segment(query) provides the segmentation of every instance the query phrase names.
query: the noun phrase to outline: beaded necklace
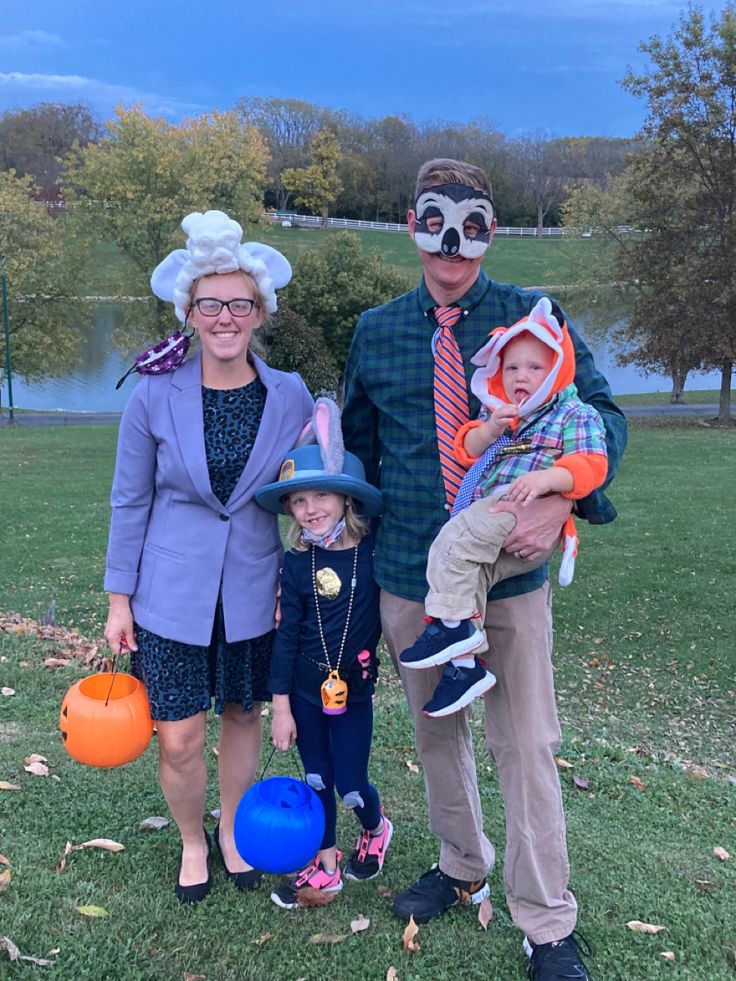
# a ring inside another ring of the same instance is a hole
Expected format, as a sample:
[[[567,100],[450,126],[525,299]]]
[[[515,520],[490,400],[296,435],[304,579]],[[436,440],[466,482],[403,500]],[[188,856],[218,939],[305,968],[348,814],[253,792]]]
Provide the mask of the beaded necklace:
[[[348,688],[345,680],[340,677],[339,670],[346,642],[352,611],[357,580],[358,542],[354,547],[353,565],[350,592],[345,624],[335,667],[333,668],[330,659],[325,638],[320,609],[316,564],[316,546],[312,543],[311,550],[311,558],[312,580],[318,628],[329,676],[321,685],[321,695],[324,714],[341,714],[347,711],[347,700]]]

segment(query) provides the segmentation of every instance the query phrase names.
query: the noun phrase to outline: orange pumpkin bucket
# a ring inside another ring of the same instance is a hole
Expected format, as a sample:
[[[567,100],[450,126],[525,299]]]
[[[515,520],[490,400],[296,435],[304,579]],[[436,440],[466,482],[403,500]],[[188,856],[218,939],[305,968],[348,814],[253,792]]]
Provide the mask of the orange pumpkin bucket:
[[[148,700],[143,684],[132,675],[120,672],[103,672],[81,679],[68,690],[62,703],[59,725],[66,750],[77,761],[90,766],[105,767],[119,766],[134,760],[142,754],[151,740],[153,729]]]

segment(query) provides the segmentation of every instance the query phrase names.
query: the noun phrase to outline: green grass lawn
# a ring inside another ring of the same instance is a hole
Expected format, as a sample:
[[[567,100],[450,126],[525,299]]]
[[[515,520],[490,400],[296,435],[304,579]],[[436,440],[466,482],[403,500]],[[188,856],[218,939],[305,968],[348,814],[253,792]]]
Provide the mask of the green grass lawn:
[[[561,774],[567,816],[573,887],[581,907],[580,927],[596,948],[591,969],[595,979],[723,981],[734,978],[736,855],[736,740],[733,636],[735,555],[732,485],[736,435],[683,419],[663,425],[634,420],[627,457],[611,492],[621,517],[607,527],[582,526],[576,581],[568,590],[555,589],[555,667],[564,737]],[[54,976],[63,979],[183,979],[187,973],[213,981],[283,979],[383,981],[392,965],[401,981],[466,978],[521,979],[526,971],[518,934],[502,900],[503,806],[492,764],[483,751],[481,718],[474,719],[486,827],[500,850],[491,881],[494,917],[486,933],[468,908],[419,929],[420,951],[402,952],[402,925],[390,915],[389,898],[436,860],[436,842],[427,830],[422,777],[406,765],[417,760],[401,691],[386,666],[378,692],[373,774],[397,829],[381,880],[360,885],[349,883],[337,901],[324,910],[281,911],[269,902],[267,886],[250,896],[238,895],[218,870],[213,895],[201,906],[183,910],[172,895],[179,851],[175,828],[144,835],[137,826],[147,816],[167,813],[157,783],[155,750],[118,771],[84,769],[65,754],[56,728],[63,691],[84,672],[80,665],[51,670],[41,662],[60,647],[35,636],[0,634],[0,683],[16,692],[0,698],[0,779],[21,786],[18,792],[0,790],[0,852],[10,860],[11,883],[0,895],[0,931],[29,955],[44,957],[58,947]],[[56,598],[59,623],[98,638],[105,614],[101,587],[115,431],[107,427],[0,430],[1,569],[0,609],[38,618]],[[81,842],[94,837],[113,838],[126,846],[120,854],[89,850],[72,854],[63,873],[53,871],[66,841]],[[52,776],[43,779],[24,772],[23,759],[34,751],[48,758]],[[25,977],[44,969],[8,961],[0,950],[0,977]],[[347,815],[340,815],[339,841],[349,851],[356,830]],[[628,931],[630,919],[663,925],[657,937]],[[87,904],[102,906],[109,916],[87,920],[75,908]],[[361,913],[372,921],[369,930],[351,936],[350,922]],[[213,773],[208,808],[217,806],[213,753],[207,753]],[[345,938],[334,944],[313,942],[318,934]],[[734,857],[722,862],[713,853],[720,846]],[[293,764],[276,763],[273,772],[293,770]],[[675,952],[673,964],[661,952]]]
[[[495,280],[518,283],[523,286],[544,286],[548,288],[577,285],[580,280],[580,270],[583,266],[601,263],[599,252],[602,244],[593,239],[555,239],[511,238],[496,236],[484,262],[484,268]],[[139,279],[128,259],[109,241],[95,246],[90,255],[88,264],[80,283],[80,292],[96,295],[111,295],[123,290],[126,280],[133,282]],[[337,229],[286,228],[264,224],[246,227],[245,240],[259,240],[283,252],[293,265],[306,250],[321,248],[329,237],[340,233]],[[405,273],[413,282],[418,278],[420,268],[415,246],[407,234],[375,231],[354,232],[360,236],[364,249],[378,248],[388,263]]]

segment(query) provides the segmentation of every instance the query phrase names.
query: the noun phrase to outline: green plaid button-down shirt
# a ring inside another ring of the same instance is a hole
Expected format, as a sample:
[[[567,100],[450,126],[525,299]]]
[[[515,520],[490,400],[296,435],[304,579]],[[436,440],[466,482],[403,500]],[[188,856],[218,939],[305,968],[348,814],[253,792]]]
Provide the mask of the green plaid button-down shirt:
[[[363,461],[368,480],[380,487],[384,497],[384,514],[377,529],[374,568],[377,581],[387,591],[410,600],[423,601],[427,588],[425,566],[430,544],[448,517],[437,446],[433,397],[434,364],[431,343],[436,326],[432,311],[436,304],[423,281],[416,289],[382,306],[368,311],[358,321],[348,357],[342,421],[346,447]],[[483,270],[471,289],[458,302],[465,314],[454,329],[465,364],[472,418],[480,408],[468,386],[474,368],[469,360],[485,342],[492,328],[510,325],[529,313],[542,294],[489,280]],[[576,356],[575,382],[580,399],[596,407],[605,424],[609,464],[607,483],[614,477],[627,441],[626,419],[613,402],[608,383],[595,367],[592,354],[568,322]],[[614,520],[616,511],[601,489],[576,503],[576,514],[596,525]],[[516,595],[538,588],[547,578],[546,566],[527,574],[497,584],[490,599]]]

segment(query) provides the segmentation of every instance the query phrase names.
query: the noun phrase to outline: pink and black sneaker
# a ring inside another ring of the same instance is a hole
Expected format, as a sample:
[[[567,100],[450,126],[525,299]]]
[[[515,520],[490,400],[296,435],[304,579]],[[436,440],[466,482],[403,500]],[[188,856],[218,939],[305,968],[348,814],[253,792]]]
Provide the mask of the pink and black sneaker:
[[[298,905],[298,891],[308,888],[319,890],[328,893],[336,893],[342,890],[343,886],[339,864],[343,854],[338,850],[335,870],[331,873],[326,871],[323,864],[317,857],[304,869],[294,876],[290,876],[284,879],[277,889],[272,892],[271,899],[274,903],[284,909],[295,909]]]
[[[393,825],[387,817],[383,816],[383,826],[381,832],[375,836],[363,829],[358,836],[355,849],[345,867],[345,878],[357,881],[365,881],[375,878],[381,871],[384,863],[385,855],[393,834]]]

